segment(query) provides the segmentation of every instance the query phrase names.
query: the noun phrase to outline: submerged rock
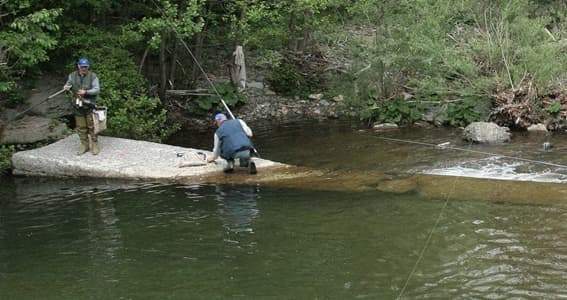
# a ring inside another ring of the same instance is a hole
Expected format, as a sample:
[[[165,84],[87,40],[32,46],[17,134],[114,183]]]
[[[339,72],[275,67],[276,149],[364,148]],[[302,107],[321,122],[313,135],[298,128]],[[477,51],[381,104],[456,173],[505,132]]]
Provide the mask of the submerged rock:
[[[418,189],[418,185],[417,181],[415,177],[410,177],[406,178],[389,180],[386,180],[379,183],[376,189],[383,192],[394,193],[400,193],[398,194],[413,192]]]
[[[510,140],[510,136],[509,128],[505,127],[501,127],[494,123],[484,122],[475,122],[468,125],[464,130],[464,139],[470,141],[478,143],[501,143],[506,142]]]

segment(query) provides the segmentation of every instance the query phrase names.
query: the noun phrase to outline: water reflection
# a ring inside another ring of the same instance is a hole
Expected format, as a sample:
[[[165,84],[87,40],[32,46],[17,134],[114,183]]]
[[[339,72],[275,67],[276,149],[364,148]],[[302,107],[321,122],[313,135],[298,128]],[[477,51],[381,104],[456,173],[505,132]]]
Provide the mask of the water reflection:
[[[259,210],[257,204],[258,190],[259,188],[255,186],[241,186],[236,189],[232,187],[220,186],[215,186],[215,197],[218,204],[218,213],[219,217],[222,221],[224,227],[227,231],[235,233],[240,233],[244,232],[253,233],[253,221],[259,214]]]

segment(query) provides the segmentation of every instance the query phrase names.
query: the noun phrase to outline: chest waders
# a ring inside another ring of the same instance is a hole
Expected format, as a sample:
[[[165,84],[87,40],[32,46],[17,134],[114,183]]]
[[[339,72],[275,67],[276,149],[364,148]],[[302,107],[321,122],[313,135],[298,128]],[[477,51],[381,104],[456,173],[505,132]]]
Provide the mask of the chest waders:
[[[96,77],[95,74],[89,71],[85,76],[80,76],[78,72],[76,71],[72,73],[72,84],[73,98],[76,128],[80,141],[79,149],[76,155],[82,155],[90,150],[93,155],[96,155],[100,153],[100,148],[98,144],[98,138],[94,131],[93,109],[95,108],[96,99],[96,95],[89,95],[82,97],[77,94],[79,90],[91,90],[93,81]]]

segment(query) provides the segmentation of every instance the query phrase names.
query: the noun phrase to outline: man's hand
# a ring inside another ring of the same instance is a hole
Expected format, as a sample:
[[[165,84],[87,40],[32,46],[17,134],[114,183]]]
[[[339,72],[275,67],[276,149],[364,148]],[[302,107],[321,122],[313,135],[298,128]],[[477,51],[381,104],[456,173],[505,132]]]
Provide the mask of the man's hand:
[[[66,91],[69,91],[72,87],[72,85],[64,85],[63,89]]]
[[[82,90],[80,90],[76,93],[80,96],[85,96],[86,94],[86,90],[80,89]]]

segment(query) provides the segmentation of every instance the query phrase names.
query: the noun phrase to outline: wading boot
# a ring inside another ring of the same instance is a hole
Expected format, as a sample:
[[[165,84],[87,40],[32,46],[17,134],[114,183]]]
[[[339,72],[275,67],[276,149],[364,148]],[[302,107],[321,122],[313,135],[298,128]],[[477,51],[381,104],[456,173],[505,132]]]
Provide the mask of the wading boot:
[[[234,160],[229,160],[227,161],[227,165],[224,169],[223,172],[226,173],[233,173],[234,171]]]
[[[77,151],[76,155],[81,155],[89,151],[89,141],[87,125],[87,121],[85,117],[80,115],[76,115],[75,120],[77,128],[77,133],[80,140],[79,150]]]
[[[252,161],[250,161],[248,167],[249,174],[253,174],[251,175],[257,174],[257,171],[255,163]]]
[[[77,151],[77,155],[81,155],[89,151],[89,145],[88,138],[83,138],[81,135],[80,137],[80,141],[79,150]]]
[[[93,155],[98,155],[100,152],[100,148],[98,144],[98,142],[93,142],[90,150]]]
[[[100,152],[100,148],[99,146],[97,137],[96,136],[91,139],[91,145],[90,150],[93,155],[98,155]]]

